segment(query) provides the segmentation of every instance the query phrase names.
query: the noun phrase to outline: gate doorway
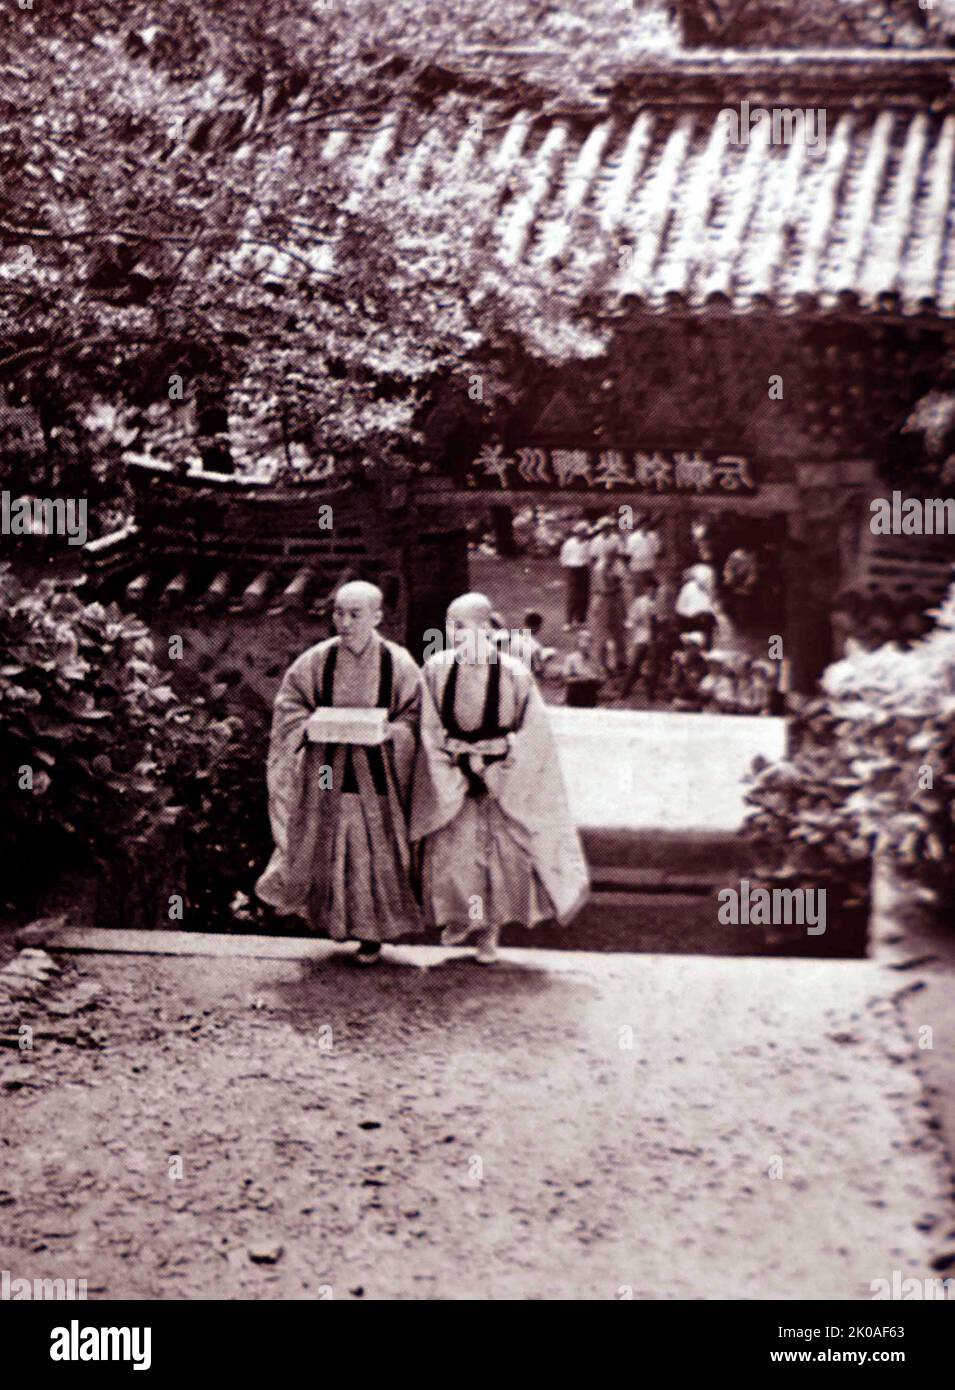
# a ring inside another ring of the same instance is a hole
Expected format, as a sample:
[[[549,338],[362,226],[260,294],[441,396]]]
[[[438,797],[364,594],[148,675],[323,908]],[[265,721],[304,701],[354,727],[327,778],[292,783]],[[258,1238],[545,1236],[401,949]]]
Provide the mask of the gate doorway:
[[[609,498],[601,503],[556,495],[502,504],[498,498],[468,507],[468,586],[488,594],[494,606],[501,639],[519,656],[529,657],[547,703],[615,709],[766,715],[781,713],[789,676],[786,657],[785,513],[762,515],[726,506],[714,511],[691,503],[664,510],[642,498],[631,503]],[[593,689],[585,689],[589,670]]]

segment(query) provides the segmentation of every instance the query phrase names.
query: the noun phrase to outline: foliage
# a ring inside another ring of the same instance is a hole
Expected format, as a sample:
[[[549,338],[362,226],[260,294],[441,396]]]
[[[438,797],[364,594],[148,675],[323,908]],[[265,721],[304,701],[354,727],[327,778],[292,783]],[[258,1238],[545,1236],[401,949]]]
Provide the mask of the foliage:
[[[893,643],[848,657],[829,668],[823,679],[822,696],[803,709],[793,730],[795,752],[789,760],[756,769],[747,798],[751,807],[746,830],[765,866],[815,881],[846,879],[864,887],[867,857],[878,847],[940,904],[951,903],[955,890],[955,587],[951,589],[938,613],[934,631],[905,650]]]
[[[496,178],[468,156],[464,136],[476,117],[505,121],[518,107],[602,110],[613,85],[648,54],[672,52],[678,41],[672,6],[654,0],[457,0],[452,7],[412,0],[201,0],[130,0],[87,7],[5,5],[0,13],[0,385],[10,408],[32,407],[41,426],[35,477],[77,494],[116,478],[123,447],[145,448],[180,462],[199,451],[207,462],[318,477],[338,465],[395,467],[417,454],[417,411],[436,381],[451,378],[461,397],[479,374],[486,412],[510,389],[519,355],[561,362],[598,353],[602,337],[589,313],[609,275],[608,253],[582,225],[549,272],[503,266],[490,228],[504,203],[520,198],[530,173]],[[858,0],[840,5],[749,1],[695,6],[706,23],[748,25],[765,44],[802,21],[851,29],[854,43],[880,43],[886,13],[919,27],[925,17],[914,1]],[[413,138],[427,129],[435,140],[425,184],[360,178],[342,155],[326,155],[330,135],[376,128],[385,111],[399,111]]]
[[[174,776],[178,800],[183,804],[183,820],[185,925],[200,923],[203,930],[236,930],[236,920],[257,921],[256,908],[240,906],[252,900],[255,881],[264,869],[273,848],[268,814],[265,769],[271,711],[251,701],[227,713],[218,709],[206,728],[223,733],[210,750],[209,736],[193,738],[188,756],[170,775]]]
[[[145,624],[110,605],[84,604],[68,584],[46,579],[30,592],[4,567],[0,572],[0,847],[6,865],[43,863],[47,882],[64,870],[91,865],[108,878],[121,865],[129,879],[151,876],[158,844],[179,843],[191,854],[179,890],[187,906],[208,908],[208,921],[223,917],[230,896],[247,883],[263,855],[265,715],[249,707],[242,716],[226,714],[211,697],[180,699],[156,662],[156,644]],[[6,887],[10,897],[28,897],[33,885],[18,881]]]
[[[936,384],[916,402],[902,427],[899,438],[894,442],[896,457],[890,459],[889,475],[911,494],[921,491],[929,493],[939,486],[950,488],[955,484],[955,359],[950,355],[940,370]]]
[[[720,43],[726,46],[852,48],[877,47],[919,48],[939,42],[953,23],[948,0],[934,0],[923,6],[916,0],[680,0],[684,36],[691,45]]]
[[[174,699],[171,689],[161,683],[153,665],[153,645],[145,626],[97,603],[84,605],[69,587],[46,579],[29,592],[4,568],[0,573],[0,753],[3,788],[2,843],[7,863],[42,842],[50,864],[69,851],[87,851],[101,863],[163,813],[165,800],[151,749],[152,736]]]
[[[579,306],[597,269],[588,250],[545,283],[497,262],[488,228],[501,201],[521,188],[492,186],[456,163],[471,107],[504,91],[511,110],[517,95],[587,99],[629,59],[673,37],[661,8],[606,7],[601,0],[511,0],[493,5],[466,0],[444,8],[408,0],[336,0],[332,3],[185,0],[160,7],[135,2],[64,15],[51,6],[0,11],[0,313],[0,380],[14,406],[33,405],[42,424],[49,478],[65,480],[105,454],[91,447],[90,420],[108,421],[112,447],[147,444],[173,459],[195,453],[195,439],[226,428],[238,464],[279,463],[294,475],[327,470],[329,458],[395,461],[415,443],[414,417],[431,381],[454,373],[465,392],[470,373],[481,372],[487,408],[508,378],[508,356],[517,345],[554,360],[595,352],[599,345]],[[414,191],[356,185],[355,172],[324,153],[331,132],[376,126],[386,108],[425,115],[441,96],[429,184]],[[175,375],[184,378],[182,404],[170,393]]]

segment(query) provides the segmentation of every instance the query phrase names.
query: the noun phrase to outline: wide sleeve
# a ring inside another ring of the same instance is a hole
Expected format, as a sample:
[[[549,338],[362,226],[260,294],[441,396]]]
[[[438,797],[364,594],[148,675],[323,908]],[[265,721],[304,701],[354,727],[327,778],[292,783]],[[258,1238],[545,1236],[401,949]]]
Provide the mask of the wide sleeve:
[[[554,903],[558,920],[562,923],[574,916],[589,896],[589,875],[578,832],[573,820],[548,711],[533,677],[524,668],[508,670],[515,683],[516,728],[510,740],[511,749],[505,761],[488,767],[485,776],[487,786],[515,827]]]
[[[324,654],[314,649],[299,657],[285,673],[274,703],[267,767],[269,813],[273,836],[277,848],[284,853],[286,849],[289,819],[303,787],[306,750],[305,726],[316,705]]]
[[[393,646],[394,674],[391,705],[389,711],[389,723],[396,781],[402,801],[406,801],[410,793],[418,736],[422,694],[422,678],[420,670],[408,652]]]
[[[448,669],[437,662],[427,662],[423,672],[418,751],[415,764],[409,833],[412,841],[419,841],[446,825],[459,813],[464,800],[467,787],[466,779],[446,747],[444,731],[438,709],[442,688],[442,677]]]

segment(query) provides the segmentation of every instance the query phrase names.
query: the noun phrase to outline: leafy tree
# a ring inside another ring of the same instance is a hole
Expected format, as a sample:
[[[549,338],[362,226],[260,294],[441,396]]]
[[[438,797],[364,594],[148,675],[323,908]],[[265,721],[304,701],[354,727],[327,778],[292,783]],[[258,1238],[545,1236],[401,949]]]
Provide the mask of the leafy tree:
[[[818,0],[679,0],[683,35],[689,44],[721,44],[725,46],[854,48],[879,47],[918,48],[939,40],[953,19],[950,0]]]
[[[115,486],[121,449],[145,445],[173,460],[200,454],[207,467],[283,466],[291,477],[337,467],[402,466],[416,453],[416,412],[437,381],[451,379],[461,396],[479,375],[481,406],[489,412],[528,355],[559,363],[599,351],[603,339],[588,315],[610,270],[601,249],[579,227],[554,272],[504,267],[496,256],[498,210],[523,195],[525,174],[494,179],[483,161],[468,160],[465,136],[482,114],[576,104],[599,111],[615,81],[649,53],[673,50],[675,19],[663,3],[598,0],[457,0],[452,7],[402,0],[183,0],[175,5],[134,0],[87,7],[0,8],[0,383],[6,411],[33,410],[41,445],[17,455],[38,482],[91,492]],[[925,15],[916,5],[870,0],[838,5],[748,2],[696,7],[708,22],[745,25],[763,41],[810,34],[805,25],[851,16],[853,42],[877,43],[883,10],[918,28]],[[374,127],[390,109],[432,140],[430,175],[411,191],[394,178],[361,185],[341,158],[325,156],[332,131]]]
[[[324,5],[296,0],[214,0],[157,7],[135,2],[61,14],[49,7],[0,11],[0,166],[5,188],[0,207],[0,380],[13,407],[32,405],[43,430],[49,480],[80,478],[128,444],[150,440],[164,455],[182,459],[198,445],[207,466],[280,460],[293,475],[344,463],[399,463],[413,449],[415,412],[436,378],[481,376],[482,402],[490,409],[519,350],[558,361],[599,351],[601,339],[587,319],[588,290],[600,280],[599,252],[580,239],[553,277],[500,266],[490,228],[503,198],[520,196],[521,188],[461,162],[461,144],[478,99],[523,93],[539,104],[575,85],[584,101],[626,60],[671,36],[662,11],[597,3],[461,2],[451,7],[365,0]],[[378,123],[386,110],[403,108],[412,122],[440,95],[428,182],[410,192],[391,180],[361,188],[340,161],[324,155],[332,131]],[[588,78],[567,80],[566,53],[572,43],[585,60],[574,66]],[[521,39],[533,40],[533,57],[521,54]]]

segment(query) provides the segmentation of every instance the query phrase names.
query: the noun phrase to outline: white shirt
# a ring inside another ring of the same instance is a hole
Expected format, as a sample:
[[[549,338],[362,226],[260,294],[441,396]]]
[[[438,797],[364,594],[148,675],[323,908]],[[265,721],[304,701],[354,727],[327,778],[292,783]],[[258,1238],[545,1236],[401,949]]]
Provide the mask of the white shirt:
[[[630,607],[628,617],[628,625],[631,630],[631,640],[633,644],[648,644],[651,640],[652,633],[651,620],[655,612],[656,599],[653,595],[646,593],[635,598]]]
[[[608,547],[608,535],[605,531],[601,531],[592,537],[587,544],[587,551],[590,564],[592,565],[602,558],[606,552]]]
[[[565,567],[585,567],[588,562],[588,546],[586,541],[572,534],[564,542],[560,551],[560,566]]]
[[[625,549],[632,571],[642,571],[652,569],[657,559],[660,549],[660,537],[652,532],[635,529],[627,534],[625,541]]]
[[[695,617],[704,612],[713,612],[713,607],[709,596],[701,585],[695,580],[691,578],[685,582],[679,593],[675,606],[675,610],[678,615],[684,617]]]

